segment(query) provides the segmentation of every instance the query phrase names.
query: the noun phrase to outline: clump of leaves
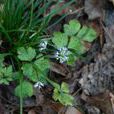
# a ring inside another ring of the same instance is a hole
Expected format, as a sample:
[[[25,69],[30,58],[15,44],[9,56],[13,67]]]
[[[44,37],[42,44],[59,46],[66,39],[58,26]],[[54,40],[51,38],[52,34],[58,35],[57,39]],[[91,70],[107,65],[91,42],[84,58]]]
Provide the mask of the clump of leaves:
[[[83,26],[81,28],[81,23],[80,25],[79,21],[75,20],[72,20],[68,23],[70,24],[65,24],[64,26],[64,30],[63,34],[62,32],[55,32],[53,35],[52,41],[55,46],[59,51],[57,51],[56,56],[59,56],[61,56],[60,51],[61,53],[61,49],[66,48],[68,53],[70,54],[65,55],[66,52],[65,52],[60,59],[60,57],[59,58],[61,62],[61,58],[62,58],[68,58],[64,60],[67,60],[62,62],[67,62],[67,64],[72,65],[78,58],[84,54],[87,50],[84,44],[84,42],[88,42],[90,43],[94,41],[96,39],[97,35],[96,31],[92,28],[91,27]]]
[[[56,87],[54,90],[54,92],[53,97],[55,101],[58,101],[63,104],[67,106],[67,105],[71,105],[72,107],[74,98],[70,95],[69,94],[69,89],[67,84],[63,82],[61,85],[61,86]]]

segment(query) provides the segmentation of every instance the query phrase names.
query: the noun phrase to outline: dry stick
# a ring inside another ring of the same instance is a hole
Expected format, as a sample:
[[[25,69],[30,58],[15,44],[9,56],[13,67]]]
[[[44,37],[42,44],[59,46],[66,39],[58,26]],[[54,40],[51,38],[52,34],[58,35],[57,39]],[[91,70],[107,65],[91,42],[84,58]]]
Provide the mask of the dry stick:
[[[82,89],[83,88],[79,88],[74,94],[73,92],[73,96],[76,96]]]
[[[109,36],[111,42],[112,40],[113,42],[112,36],[111,36],[109,31],[108,30],[104,25],[102,21],[100,21],[100,23],[102,26],[106,34]]]
[[[83,8],[79,8],[78,10],[71,12],[68,13],[67,16],[70,15],[78,13],[80,11],[84,10],[85,7],[81,7]]]

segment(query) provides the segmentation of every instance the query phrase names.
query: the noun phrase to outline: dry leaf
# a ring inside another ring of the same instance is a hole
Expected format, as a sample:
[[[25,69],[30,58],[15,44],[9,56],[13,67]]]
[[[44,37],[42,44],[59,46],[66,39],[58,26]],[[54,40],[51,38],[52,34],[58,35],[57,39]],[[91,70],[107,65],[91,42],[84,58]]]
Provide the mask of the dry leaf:
[[[88,15],[89,19],[92,20],[98,18],[103,17],[103,7],[105,0],[85,0],[85,11]]]
[[[80,111],[73,107],[68,107],[67,112],[66,110],[65,114],[82,114]]]
[[[70,71],[67,67],[62,65],[63,64],[59,64],[52,62],[51,63],[51,71],[55,72],[65,77],[66,78],[70,78],[72,75]]]
[[[94,96],[88,96],[83,93],[81,97],[81,98],[91,105],[96,107],[100,109],[106,114],[114,114],[112,108],[111,101],[110,100],[109,91],[105,91],[107,92]]]
[[[111,100],[113,112],[114,112],[114,96],[111,92],[110,94]]]

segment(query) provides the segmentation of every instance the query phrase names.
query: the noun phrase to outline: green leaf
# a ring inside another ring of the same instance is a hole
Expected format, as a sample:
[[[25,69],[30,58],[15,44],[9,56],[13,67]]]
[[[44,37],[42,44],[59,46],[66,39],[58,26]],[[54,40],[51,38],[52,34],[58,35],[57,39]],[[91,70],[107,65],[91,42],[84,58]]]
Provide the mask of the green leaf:
[[[46,59],[43,57],[38,59],[34,62],[34,63],[40,71],[38,72],[42,71],[43,72],[48,69],[50,68],[50,64],[48,59]]]
[[[74,99],[71,95],[63,93],[60,98],[60,102],[66,106],[72,106],[73,105],[73,101]]]
[[[63,82],[61,85],[61,88],[63,92],[68,93],[69,93],[69,88],[67,83]]]
[[[77,35],[77,37],[83,39],[85,41],[92,42],[96,39],[97,35],[96,31],[92,28],[86,27],[88,26],[83,26],[82,28]]]
[[[18,72],[13,72],[13,81],[21,79],[20,78],[20,72],[16,71]]]
[[[71,54],[67,57],[69,58],[67,62],[68,65],[73,65],[78,58],[77,56],[72,53],[73,54]]]
[[[59,100],[60,94],[58,90],[58,89],[55,88],[54,91],[53,95],[53,99],[56,101]]]
[[[79,22],[80,21],[74,20],[72,20],[68,23],[70,24],[65,24],[64,26],[64,30],[65,34],[70,35],[68,36],[73,36],[74,35],[79,31],[81,26]]]
[[[53,99],[56,101],[58,101],[64,105],[68,106],[69,104],[71,106],[73,102],[74,98],[70,95],[69,94],[69,90],[68,86],[64,81],[61,85],[61,86],[60,90],[59,88],[55,88],[53,92]]]
[[[31,80],[35,82],[39,81],[38,80],[38,70],[35,69],[32,64],[28,63],[24,64],[23,64],[22,68],[23,72],[23,74],[29,78]]]
[[[0,84],[7,84],[8,85],[11,80],[12,82],[13,78],[12,66],[8,66],[10,67],[3,67],[5,68],[0,67]]]
[[[0,67],[4,67],[3,61],[4,63],[4,57],[8,55],[9,54],[0,54]]]
[[[28,63],[24,64],[23,64],[22,68],[23,72],[24,75],[28,76],[28,75],[32,76],[33,74],[33,68],[32,64]]]
[[[35,58],[36,54],[35,49],[31,47],[26,48],[24,47],[20,47],[20,49],[19,47],[17,51],[18,53],[18,58],[22,61],[31,61]]]
[[[5,68],[4,69],[4,74],[9,77],[10,76],[12,76],[12,66],[10,66]]]
[[[18,85],[15,89],[15,95],[19,97],[21,96],[21,92],[22,92],[22,96],[23,98],[30,97],[33,95],[33,87],[31,83],[26,81],[24,81],[23,80],[22,85]]]
[[[66,46],[68,42],[68,38],[67,35],[60,32],[55,32],[54,35],[53,39],[52,37],[52,42],[58,47],[56,48],[60,48]]]
[[[76,53],[81,54],[85,53],[86,49],[79,39],[75,38],[76,37],[71,37],[68,47],[68,48],[76,50]]]
[[[3,54],[0,54],[0,66],[3,66],[4,56]]]
[[[35,82],[40,81],[46,83],[46,79],[44,78],[46,78],[49,67],[50,67],[49,60],[44,58],[45,57],[43,57],[38,59],[33,63],[29,63],[23,64],[22,68],[23,72],[23,74],[29,78],[30,80]]]
[[[92,42],[96,39],[97,35],[96,31],[94,29],[90,28],[88,28],[88,30],[86,34],[83,38],[84,41]]]
[[[88,30],[88,27],[87,26],[83,26],[80,30],[76,36],[78,38],[82,39],[86,34]]]

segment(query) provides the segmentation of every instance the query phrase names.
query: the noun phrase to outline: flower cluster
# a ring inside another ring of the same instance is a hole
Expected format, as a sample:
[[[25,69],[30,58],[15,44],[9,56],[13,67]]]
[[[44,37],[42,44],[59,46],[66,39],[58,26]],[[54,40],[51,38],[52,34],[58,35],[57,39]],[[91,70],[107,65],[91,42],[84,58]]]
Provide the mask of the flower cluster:
[[[33,87],[41,89],[44,85],[42,82],[39,81],[33,85],[35,86]]]
[[[70,53],[71,52],[67,49],[69,48],[63,47],[61,48],[59,48],[56,52],[54,57],[58,60],[61,62],[59,63],[63,63],[67,61],[68,61]]]
[[[47,47],[48,41],[44,40],[42,40],[39,46],[39,50],[41,51],[46,49]]]

